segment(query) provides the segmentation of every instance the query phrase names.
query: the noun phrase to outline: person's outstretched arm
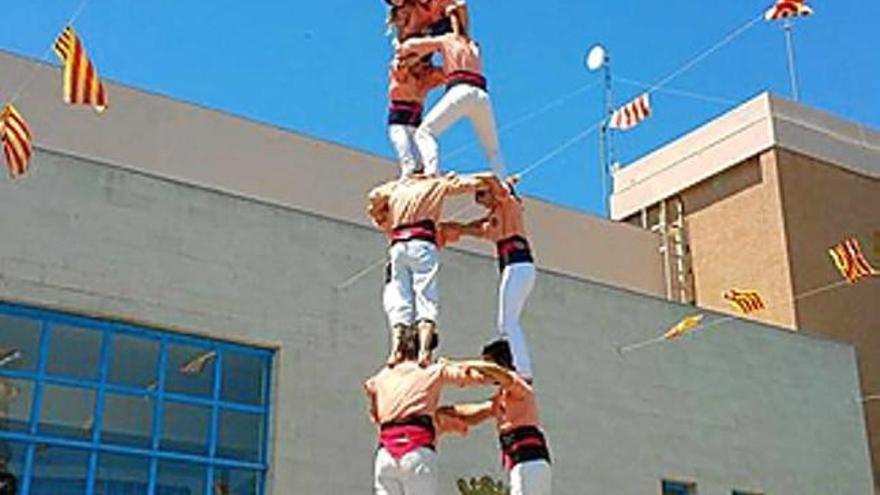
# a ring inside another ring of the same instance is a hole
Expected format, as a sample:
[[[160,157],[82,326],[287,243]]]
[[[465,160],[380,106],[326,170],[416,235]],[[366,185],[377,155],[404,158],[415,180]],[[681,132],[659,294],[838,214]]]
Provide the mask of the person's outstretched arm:
[[[471,373],[475,372],[479,375],[485,376],[493,382],[503,387],[508,387],[514,384],[515,380],[512,372],[496,364],[487,361],[479,360],[470,360],[468,361],[458,361],[457,365],[465,368]]]
[[[400,58],[413,57],[419,58],[432,53],[442,50],[443,44],[443,39],[442,36],[428,37],[411,38],[398,46],[396,54]]]
[[[438,411],[438,414],[441,410],[445,416],[455,418],[471,427],[476,426],[485,421],[495,416],[493,402],[492,400],[476,403],[466,403],[442,406]]]
[[[487,227],[490,221],[488,216],[480,218],[464,224],[458,224],[459,231],[462,235],[479,238],[482,238],[486,236]]]

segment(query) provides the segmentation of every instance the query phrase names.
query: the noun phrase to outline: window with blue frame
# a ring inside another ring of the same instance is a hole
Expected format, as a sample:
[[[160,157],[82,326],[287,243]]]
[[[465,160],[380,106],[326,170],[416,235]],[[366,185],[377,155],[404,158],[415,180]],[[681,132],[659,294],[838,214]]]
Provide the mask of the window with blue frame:
[[[662,491],[662,495],[696,495],[696,484],[669,480],[663,480],[661,484]]]
[[[191,337],[137,326],[0,303],[0,494],[37,495],[263,495],[267,467],[270,376],[273,354],[268,350],[203,338]]]

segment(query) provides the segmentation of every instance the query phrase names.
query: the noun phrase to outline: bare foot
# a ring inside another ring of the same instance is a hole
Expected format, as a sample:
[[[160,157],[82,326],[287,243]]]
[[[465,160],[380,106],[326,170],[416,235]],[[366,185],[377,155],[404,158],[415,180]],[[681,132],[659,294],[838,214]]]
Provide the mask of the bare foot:
[[[428,367],[431,363],[431,351],[423,349],[419,351],[418,360],[418,364],[422,367]]]
[[[399,364],[403,361],[403,355],[399,352],[394,352],[389,355],[386,361],[387,366],[392,368]]]

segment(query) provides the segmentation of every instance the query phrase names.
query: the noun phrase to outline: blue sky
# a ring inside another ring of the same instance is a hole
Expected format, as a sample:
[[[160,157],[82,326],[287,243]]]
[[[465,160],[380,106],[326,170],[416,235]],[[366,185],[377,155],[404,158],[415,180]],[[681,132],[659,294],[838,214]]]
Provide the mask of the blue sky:
[[[319,0],[311,2],[283,0],[207,1],[154,0],[149,2],[92,0],[76,25],[103,77],[386,156],[392,156],[385,132],[386,66],[390,51],[383,25],[385,7],[381,0]],[[580,92],[537,117],[523,121],[519,118],[599,79],[582,66],[587,47],[600,40],[612,54],[615,73],[625,79],[652,82],[659,80],[768,8],[768,0],[705,3],[693,1],[469,0],[474,32],[483,47],[486,69],[500,127],[520,121],[500,136],[510,170],[524,169],[595,122],[601,116],[601,92],[598,86]],[[813,1],[817,15],[796,25],[796,44],[803,102],[880,129],[880,35],[877,30],[880,2],[873,0]],[[789,95],[783,36],[779,26],[762,22],[701,63],[669,83],[669,87],[738,103],[764,90]],[[590,135],[537,168],[522,184],[524,192],[570,207],[604,215],[599,175],[597,136]],[[617,138],[618,159],[625,164],[727,110],[733,104],[660,93],[653,96],[655,115],[642,126]],[[4,29],[0,31],[0,48],[39,58],[81,0],[29,0],[9,3],[4,7]],[[475,145],[444,162],[444,168],[465,171],[485,168],[485,161]],[[472,130],[463,123],[442,138],[442,149],[448,153],[474,143]],[[619,80],[614,86],[618,104],[639,94],[639,88]]]

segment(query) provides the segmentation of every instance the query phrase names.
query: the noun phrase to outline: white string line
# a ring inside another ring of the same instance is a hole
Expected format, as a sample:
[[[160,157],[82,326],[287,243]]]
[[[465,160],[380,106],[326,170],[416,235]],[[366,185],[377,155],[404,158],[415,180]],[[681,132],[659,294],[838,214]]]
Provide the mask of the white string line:
[[[31,70],[28,76],[19,87],[8,101],[7,104],[13,104],[30,85],[34,80],[38,74],[40,67],[37,63]],[[73,25],[83,13],[91,0],[81,0],[79,5],[63,26],[62,29]],[[53,38],[49,46],[38,59],[40,61],[45,61],[53,51],[56,38]]]
[[[597,130],[604,123],[604,119],[592,125],[579,133],[561,145],[550,151],[531,165],[516,174],[523,178],[541,166],[547,163],[560,154],[572,146],[573,146]]]
[[[689,91],[676,88],[667,87],[658,89],[655,92],[666,93],[672,95],[687,97],[699,100],[727,105],[733,105],[739,102],[726,98]],[[644,88],[648,88],[652,85],[646,82],[619,76],[615,76],[615,81],[634,86]]]
[[[672,80],[696,65],[708,56],[728,44],[763,18],[762,14],[726,36],[721,42],[717,43],[692,59],[651,87],[647,92],[650,93],[656,91]],[[523,178],[538,168],[544,165],[597,130],[606,121],[602,119],[588,127],[546,154],[530,165],[521,170],[518,174]],[[342,290],[349,287],[375,269],[384,264],[385,260],[384,255],[383,258],[375,261],[365,268],[360,270],[340,284],[336,286],[336,290]],[[560,98],[570,97],[580,91],[585,91],[598,83],[593,83],[584,86],[573,92]],[[536,115],[546,108],[559,104],[558,99],[534,112]],[[450,158],[450,154],[445,154],[445,158]],[[455,150],[459,153],[463,150]],[[473,143],[467,146],[473,146]]]
[[[501,127],[498,131],[499,135],[556,107],[568,100],[597,86],[598,82],[583,85],[575,90],[563,95],[535,110],[522,115]],[[340,284],[335,286],[335,290],[344,290],[351,286],[374,270],[384,265],[386,258],[383,256],[357,272]],[[579,134],[570,144],[566,144],[562,147],[553,151],[530,167],[518,174],[524,176],[545,162],[560,153],[583,137]],[[475,146],[475,141],[443,155],[445,160],[451,158]],[[452,214],[453,219],[475,206],[472,204]],[[596,126],[592,126],[586,133],[592,132]]]
[[[514,119],[502,126],[498,128],[497,132],[499,136],[503,135],[514,128],[543,114],[561,105],[572,98],[588,91],[599,85],[599,82],[593,82],[582,86],[573,91],[563,95],[535,110],[522,115]],[[451,159],[474,147],[478,144],[475,140],[468,144],[464,145],[444,154],[444,159]]]
[[[764,19],[764,15],[762,13],[750,21],[733,31],[720,41],[690,61],[668,75],[652,86],[647,92],[652,93],[660,88],[664,87],[669,82],[676,78],[731,42],[756,24]]]
[[[344,290],[353,285],[374,270],[384,265],[387,260],[387,257],[383,255],[383,257],[379,258],[363,269],[357,272],[340,284],[334,287],[335,290],[340,291]],[[460,215],[461,215],[477,206],[475,203],[470,203],[457,210],[450,215],[450,220],[455,220]]]
[[[833,290],[845,285],[851,285],[845,280],[841,280],[807,291],[785,301],[787,303],[792,303],[826,292]],[[709,323],[700,325],[692,329],[687,333],[693,333],[698,331],[702,332],[714,327],[716,327],[734,321],[741,319],[741,316],[727,316],[719,318]],[[667,339],[663,336],[618,348],[618,353],[626,352],[657,343],[661,343]]]
[[[645,94],[650,94],[658,91],[665,87],[666,84],[695,66],[706,58],[731,42],[763,19],[763,14],[749,21],[726,36],[719,42],[702,52],[662,79],[658,82],[650,86],[645,92]],[[533,171],[546,163],[566,149],[572,146],[589,135],[600,127],[606,121],[602,119],[589,127],[575,136],[558,148],[553,150],[542,158],[535,164],[526,168],[520,175],[525,175]]]

